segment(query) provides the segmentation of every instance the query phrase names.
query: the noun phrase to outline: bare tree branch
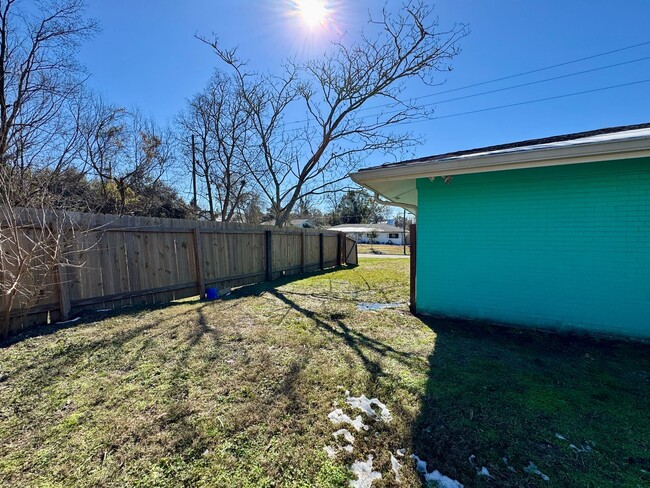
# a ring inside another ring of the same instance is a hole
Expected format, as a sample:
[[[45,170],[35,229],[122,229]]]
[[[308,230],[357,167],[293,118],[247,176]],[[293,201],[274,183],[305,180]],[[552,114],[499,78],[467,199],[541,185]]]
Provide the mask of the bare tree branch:
[[[386,154],[403,151],[417,143],[418,139],[409,134],[391,132],[392,126],[427,115],[426,109],[403,96],[409,82],[436,83],[438,73],[450,71],[450,62],[459,52],[458,42],[469,33],[464,25],[456,25],[446,31],[440,29],[429,5],[422,1],[409,0],[393,13],[384,7],[380,18],[370,17],[368,27],[357,44],[348,45],[344,37],[333,44],[331,51],[321,58],[303,63],[287,60],[280,75],[261,74],[250,70],[247,63],[238,58],[237,49],[223,49],[216,38],[197,37],[213,49],[219,58],[231,69],[238,88],[237,95],[242,101],[251,119],[253,137],[246,140],[245,162],[250,174],[270,202],[277,225],[283,226],[288,220],[296,204],[310,195],[320,195],[340,185],[347,173],[375,151]],[[286,119],[288,114],[305,113],[301,126],[290,128]],[[371,102],[380,102],[389,106],[373,113],[365,112]]]

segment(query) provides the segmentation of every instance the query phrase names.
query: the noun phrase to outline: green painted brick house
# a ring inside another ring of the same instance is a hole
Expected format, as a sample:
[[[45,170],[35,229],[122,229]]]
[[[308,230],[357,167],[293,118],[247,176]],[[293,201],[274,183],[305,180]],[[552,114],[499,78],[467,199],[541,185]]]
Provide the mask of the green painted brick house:
[[[376,192],[386,202],[409,209],[417,215],[415,307],[419,313],[486,321],[511,325],[620,335],[650,339],[650,123],[554,137],[441,155],[365,169],[351,175],[354,181]]]

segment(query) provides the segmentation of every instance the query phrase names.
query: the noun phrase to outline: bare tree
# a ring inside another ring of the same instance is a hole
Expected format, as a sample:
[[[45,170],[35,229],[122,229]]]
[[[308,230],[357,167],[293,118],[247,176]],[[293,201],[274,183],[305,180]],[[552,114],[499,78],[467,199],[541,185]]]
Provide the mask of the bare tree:
[[[237,85],[233,79],[217,71],[212,77],[207,87],[189,101],[186,111],[178,117],[178,122],[182,130],[182,139],[185,143],[186,152],[190,152],[189,141],[194,134],[197,145],[196,151],[197,175],[203,182],[209,209],[209,218],[213,220],[230,221],[237,217],[246,194],[248,170],[244,164],[244,149],[249,142],[251,124],[245,101],[239,94]]]
[[[459,53],[458,41],[468,33],[463,25],[455,25],[449,30],[440,30],[436,19],[432,18],[432,8],[422,1],[407,1],[399,10],[391,12],[384,8],[379,19],[371,18],[358,43],[348,46],[343,39],[333,44],[332,49],[323,58],[304,63],[286,62],[281,75],[261,74],[251,70],[238,56],[236,50],[222,48],[215,39],[198,38],[213,48],[220,59],[232,68],[242,98],[251,117],[255,141],[247,146],[246,160],[250,173],[270,203],[277,225],[284,226],[298,200],[310,195],[324,195],[346,179],[348,172],[373,152],[392,153],[399,152],[419,141],[409,133],[391,131],[399,124],[414,120],[427,114],[426,109],[403,96],[409,82],[416,81],[433,84],[437,73],[450,70],[450,60]],[[304,113],[305,120],[292,127],[287,120],[288,114]],[[372,102],[380,106],[367,112]]]
[[[160,181],[173,160],[172,131],[158,128],[155,123],[145,118],[137,111],[130,112],[122,108],[106,104],[100,99],[94,99],[85,112],[82,124],[83,149],[80,157],[100,182],[105,201],[103,211],[121,214],[128,213],[131,207],[136,207],[142,212],[147,203],[139,194],[143,188],[154,186]]]
[[[24,6],[20,0],[1,0],[0,5],[0,164],[13,167],[25,174],[37,165],[58,168],[71,161],[75,140],[69,133],[74,126],[75,109],[70,107],[81,87],[83,71],[75,61],[74,53],[80,42],[95,31],[96,23],[83,17],[84,4],[80,0],[46,1],[31,2],[29,6]]]
[[[75,52],[80,42],[96,31],[96,23],[83,17],[84,5],[80,0],[36,1],[0,0],[0,299],[2,311],[0,315],[0,336],[5,336],[16,305],[25,310],[51,291],[52,279],[51,275],[58,266],[65,264],[69,238],[78,234],[63,234],[65,215],[50,218],[58,197],[50,191],[59,174],[74,166],[81,144],[79,123],[83,102],[82,98],[83,70],[75,61]]]
[[[262,202],[259,193],[253,190],[254,191],[247,191],[242,194],[236,212],[236,221],[252,224],[261,224],[265,215],[262,210]]]

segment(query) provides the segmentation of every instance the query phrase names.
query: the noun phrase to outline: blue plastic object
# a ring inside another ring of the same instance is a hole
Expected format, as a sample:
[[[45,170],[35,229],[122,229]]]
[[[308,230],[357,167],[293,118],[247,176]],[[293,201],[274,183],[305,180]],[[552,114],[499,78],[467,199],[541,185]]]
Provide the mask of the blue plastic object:
[[[214,300],[218,299],[218,289],[216,288],[206,288],[206,299],[209,300]]]

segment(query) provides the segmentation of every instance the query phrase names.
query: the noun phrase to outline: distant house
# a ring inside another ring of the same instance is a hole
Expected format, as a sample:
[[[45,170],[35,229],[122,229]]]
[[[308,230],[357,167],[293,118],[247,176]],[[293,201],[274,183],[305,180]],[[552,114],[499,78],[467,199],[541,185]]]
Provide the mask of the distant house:
[[[358,242],[363,243],[369,243],[374,232],[377,235],[373,242],[379,244],[388,244],[403,245],[405,237],[404,229],[384,223],[378,224],[343,224],[331,227],[328,230],[343,232],[347,233]]]
[[[650,339],[650,124],[638,124],[449,153],[365,169],[352,174],[352,180],[381,195],[386,200],[417,213],[415,273],[412,295],[417,312],[522,326],[606,333]]]
[[[288,222],[288,226],[293,227],[302,228],[306,228],[311,229],[319,227],[308,219],[293,219]],[[270,220],[272,221],[263,222],[262,225],[269,226],[275,226],[275,220]]]

